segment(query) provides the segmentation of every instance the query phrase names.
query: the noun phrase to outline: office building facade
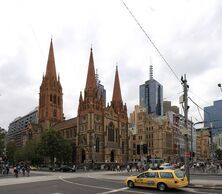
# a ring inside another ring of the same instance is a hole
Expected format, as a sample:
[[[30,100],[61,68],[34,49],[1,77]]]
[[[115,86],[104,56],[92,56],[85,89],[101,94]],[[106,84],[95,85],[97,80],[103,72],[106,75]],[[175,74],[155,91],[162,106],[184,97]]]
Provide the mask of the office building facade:
[[[222,133],[222,104],[222,100],[218,100],[213,102],[213,106],[209,106],[204,108],[204,127],[207,128],[212,128],[212,135],[214,136],[218,134]]]

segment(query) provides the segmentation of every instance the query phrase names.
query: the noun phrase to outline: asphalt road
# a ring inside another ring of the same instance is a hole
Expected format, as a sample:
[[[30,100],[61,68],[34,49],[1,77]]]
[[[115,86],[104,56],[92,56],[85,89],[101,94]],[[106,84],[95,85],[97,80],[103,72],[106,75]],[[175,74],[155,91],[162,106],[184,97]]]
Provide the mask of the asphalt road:
[[[58,176],[55,180],[44,181],[38,182],[33,182],[18,184],[3,186],[0,187],[0,194],[107,194],[111,193],[118,194],[147,194],[164,193],[154,189],[148,189],[136,188],[130,189],[125,186],[122,181],[106,179],[102,178],[92,178],[85,176],[86,177],[66,178],[62,178],[62,176]],[[182,188],[184,189],[170,190],[165,193],[172,194],[198,193],[203,194],[217,194],[222,193],[222,190],[199,189],[189,188]],[[10,179],[7,180],[10,181]]]

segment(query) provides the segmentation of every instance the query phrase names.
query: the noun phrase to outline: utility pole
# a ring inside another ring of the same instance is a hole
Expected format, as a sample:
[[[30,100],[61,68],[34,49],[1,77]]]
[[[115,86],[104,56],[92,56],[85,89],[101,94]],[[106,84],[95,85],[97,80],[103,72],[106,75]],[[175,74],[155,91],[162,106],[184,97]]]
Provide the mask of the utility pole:
[[[187,84],[186,75],[185,73],[184,78],[182,75],[181,79],[181,83],[183,86],[183,92],[184,92],[183,96],[184,110],[185,124],[186,134],[184,135],[185,141],[185,171],[188,181],[188,185],[190,182],[190,177],[189,166],[189,162],[190,154],[189,149],[188,132],[188,108],[189,110],[188,103],[188,90],[189,86]]]
[[[191,163],[193,167],[193,126],[192,117],[191,120],[191,157],[190,155],[191,159]]]

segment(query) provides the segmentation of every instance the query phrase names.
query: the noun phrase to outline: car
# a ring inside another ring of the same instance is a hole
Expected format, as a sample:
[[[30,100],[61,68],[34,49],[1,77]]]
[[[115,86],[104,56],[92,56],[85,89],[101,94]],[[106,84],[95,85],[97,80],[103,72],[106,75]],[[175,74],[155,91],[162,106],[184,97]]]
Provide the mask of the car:
[[[68,172],[75,172],[76,171],[75,168],[65,165],[63,167],[62,165],[59,169],[59,171]]]
[[[30,170],[34,171],[38,170],[38,168],[34,166],[30,166]]]
[[[161,169],[175,169],[175,167],[173,166],[162,166],[162,165],[158,168]]]
[[[188,181],[186,175],[185,177],[185,173],[178,169],[176,170],[149,170],[139,174],[140,175],[135,176],[131,176],[127,178],[126,177],[125,183],[127,186],[131,188],[136,187],[145,187],[156,188],[160,190],[161,191],[163,191],[169,188],[178,188],[185,187],[188,185]]]

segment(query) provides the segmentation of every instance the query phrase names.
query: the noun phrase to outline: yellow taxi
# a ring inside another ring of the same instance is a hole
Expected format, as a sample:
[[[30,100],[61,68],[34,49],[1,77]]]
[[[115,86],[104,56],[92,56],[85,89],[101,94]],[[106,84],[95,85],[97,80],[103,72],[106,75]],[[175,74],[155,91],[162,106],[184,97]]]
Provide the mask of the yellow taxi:
[[[188,181],[186,176],[185,176],[184,172],[178,169],[174,170],[149,170],[139,174],[140,175],[135,176],[131,176],[126,179],[125,182],[126,185],[131,188],[136,187],[145,187],[156,188],[162,191],[166,190],[168,188],[178,188],[185,187],[188,185]]]

